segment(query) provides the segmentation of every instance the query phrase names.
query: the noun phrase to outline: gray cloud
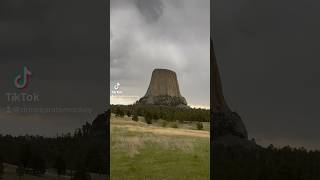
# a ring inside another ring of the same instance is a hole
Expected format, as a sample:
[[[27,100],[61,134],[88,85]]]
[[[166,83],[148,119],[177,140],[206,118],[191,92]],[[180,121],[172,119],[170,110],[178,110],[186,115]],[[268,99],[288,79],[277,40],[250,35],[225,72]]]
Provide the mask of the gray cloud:
[[[186,0],[179,0],[171,1],[165,0],[143,1],[123,1],[112,0],[111,3],[111,67],[111,82],[119,81],[126,93],[133,95],[143,96],[146,91],[151,75],[153,68],[166,68],[171,69],[177,72],[179,82],[182,93],[187,99],[189,103],[209,106],[209,88],[210,84],[209,77],[209,57],[210,13],[209,0],[198,1]]]
[[[163,4],[161,0],[135,0],[136,5],[138,9],[145,18],[147,22],[153,22],[158,20],[163,13]]]
[[[0,98],[0,109],[7,106],[48,107],[83,107],[92,108],[93,113],[89,113],[43,114],[9,114],[0,111],[0,133],[53,135],[60,130],[71,132],[86,121],[92,121],[98,113],[104,112],[109,103],[108,74],[108,53],[106,55],[107,43],[108,21],[106,15],[107,1],[100,1],[88,2],[84,0],[58,1],[42,0],[36,0],[29,2],[18,0],[2,0],[0,4]],[[29,87],[24,93],[36,93],[40,95],[40,102],[28,104],[8,102],[5,93],[21,93],[21,91],[14,87],[13,81],[15,76],[22,71],[22,65],[28,65],[33,73]]]
[[[0,47],[1,49],[0,54],[1,62],[19,58],[26,59],[59,58],[77,59],[98,58],[102,56],[100,51],[105,51],[105,43],[106,35],[100,36],[106,31],[104,26],[106,20],[104,2],[98,1],[88,4],[83,1],[47,1],[49,0],[26,2],[19,0],[2,0],[0,10]]]

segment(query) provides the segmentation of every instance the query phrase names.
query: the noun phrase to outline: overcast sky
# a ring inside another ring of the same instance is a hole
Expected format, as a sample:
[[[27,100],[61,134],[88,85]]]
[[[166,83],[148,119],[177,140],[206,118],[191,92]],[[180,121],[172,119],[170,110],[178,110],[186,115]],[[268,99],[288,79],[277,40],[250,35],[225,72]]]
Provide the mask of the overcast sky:
[[[275,0],[265,1],[241,0],[216,0],[211,2],[211,10],[214,16],[211,20],[211,27],[214,33],[217,60],[219,64],[226,98],[231,108],[240,114],[247,127],[250,137],[255,137],[260,144],[286,144],[320,149],[320,120],[318,110],[320,99],[320,56],[319,51],[320,33],[319,10],[320,2],[291,0],[279,1]],[[43,107],[52,106],[77,106],[92,107],[96,113],[64,116],[60,114],[50,114],[52,116],[0,113],[0,133],[32,133],[53,135],[59,130],[70,131],[80,126],[84,121],[92,121],[96,114],[103,112],[108,102],[106,85],[108,78],[105,48],[106,32],[105,2],[80,0],[70,1],[38,1],[0,0],[0,106],[7,106],[6,92],[20,92],[13,85],[13,79],[18,72],[21,65],[30,65],[33,75],[28,92],[38,92],[42,99],[40,104],[32,104],[31,106]],[[210,26],[209,9],[209,0],[111,0],[111,82],[120,82],[124,95],[143,96],[146,92],[153,68],[169,68],[177,73],[182,94],[190,104],[209,106],[209,30]]]
[[[308,0],[304,1],[292,0],[279,1],[275,0],[264,1],[246,0],[214,0],[211,5],[211,9],[213,16],[211,25],[214,35],[217,60],[220,66],[226,99],[231,107],[240,114],[247,127],[250,137],[257,138],[258,143],[265,144],[272,143],[282,145],[304,146],[310,148],[320,148],[320,133],[319,129],[320,125],[319,105],[320,99],[320,52],[320,20],[320,2]]]
[[[17,0],[1,0],[0,5],[0,134],[33,134],[54,136],[58,133],[72,132],[83,125],[86,121],[92,122],[97,115],[104,112],[109,103],[108,80],[108,59],[106,54],[107,34],[107,23],[106,10],[107,6],[105,1],[93,1],[89,3],[85,0],[56,1],[44,0],[25,1]],[[47,114],[31,113],[6,113],[1,110],[7,106],[16,107],[35,107],[40,108],[57,107],[61,108],[68,107],[82,107],[92,109],[92,113],[51,113]],[[21,73],[24,65],[29,66],[33,74],[31,78],[28,89],[22,91],[14,87],[14,78]],[[40,101],[35,103],[24,103],[8,101],[6,93],[27,93],[31,94],[35,93],[40,96]]]
[[[111,65],[111,89],[116,82],[121,83],[120,88],[123,93],[121,97],[128,96],[135,96],[131,98],[111,98],[111,103],[131,103],[145,95],[150,81],[153,69],[158,68],[165,68],[173,70],[177,73],[181,93],[186,99],[189,105],[195,105],[205,107],[209,107],[210,103],[209,93],[210,81],[209,74],[210,45],[209,41],[210,33],[210,0],[201,0],[197,1],[193,0],[111,0],[111,14],[110,25],[111,31],[110,35],[111,55],[110,63]]]

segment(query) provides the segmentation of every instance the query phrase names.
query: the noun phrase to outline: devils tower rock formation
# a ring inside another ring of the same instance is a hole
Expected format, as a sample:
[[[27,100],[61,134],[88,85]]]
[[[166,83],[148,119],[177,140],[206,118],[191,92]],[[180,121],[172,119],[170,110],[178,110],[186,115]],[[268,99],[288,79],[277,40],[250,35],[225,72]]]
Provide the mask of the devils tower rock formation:
[[[211,57],[211,75],[212,85],[211,89],[212,94],[211,95],[211,99],[213,126],[213,139],[223,138],[224,137],[231,136],[243,139],[248,139],[247,131],[243,122],[242,121],[240,116],[235,112],[231,111],[226,102],[223,95],[222,85],[220,77],[220,73],[218,67],[213,46],[212,39],[211,41],[210,55]]]
[[[187,103],[184,97],[181,96],[178,82],[177,77],[175,72],[167,69],[155,69],[152,74],[151,80],[150,82],[149,87],[144,97],[143,97],[136,103],[138,104],[159,105],[169,106],[180,107],[187,107]]]

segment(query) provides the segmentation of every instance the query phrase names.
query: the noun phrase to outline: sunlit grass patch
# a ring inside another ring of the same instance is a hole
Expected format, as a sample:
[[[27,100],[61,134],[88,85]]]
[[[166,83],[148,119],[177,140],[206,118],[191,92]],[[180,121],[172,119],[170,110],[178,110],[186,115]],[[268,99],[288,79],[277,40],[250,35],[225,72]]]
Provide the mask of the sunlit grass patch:
[[[137,122],[121,119],[113,120],[111,122],[111,179],[115,180],[119,179],[133,180],[138,179],[158,180],[156,179],[179,180],[188,180],[192,179],[199,180],[205,180],[209,179],[210,159],[210,146],[209,137],[196,136],[192,136],[188,133],[184,136],[183,134],[176,135],[176,133],[156,133],[164,129],[156,129],[164,127],[156,127]],[[138,131],[142,128],[153,128],[154,132],[150,131]],[[182,130],[171,128],[173,132]],[[203,133],[201,130],[199,133]]]

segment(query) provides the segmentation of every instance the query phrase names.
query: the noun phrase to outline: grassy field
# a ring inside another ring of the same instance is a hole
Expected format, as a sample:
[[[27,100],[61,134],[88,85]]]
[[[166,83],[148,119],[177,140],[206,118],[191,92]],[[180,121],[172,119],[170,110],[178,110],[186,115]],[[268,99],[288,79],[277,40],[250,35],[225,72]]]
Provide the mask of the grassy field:
[[[113,116],[111,118],[111,179],[114,180],[209,180],[210,174],[210,152],[209,131],[203,130],[196,130],[185,128],[194,126],[179,125],[178,128],[162,127],[156,124],[150,125],[140,121],[134,122],[128,117],[121,118]]]

